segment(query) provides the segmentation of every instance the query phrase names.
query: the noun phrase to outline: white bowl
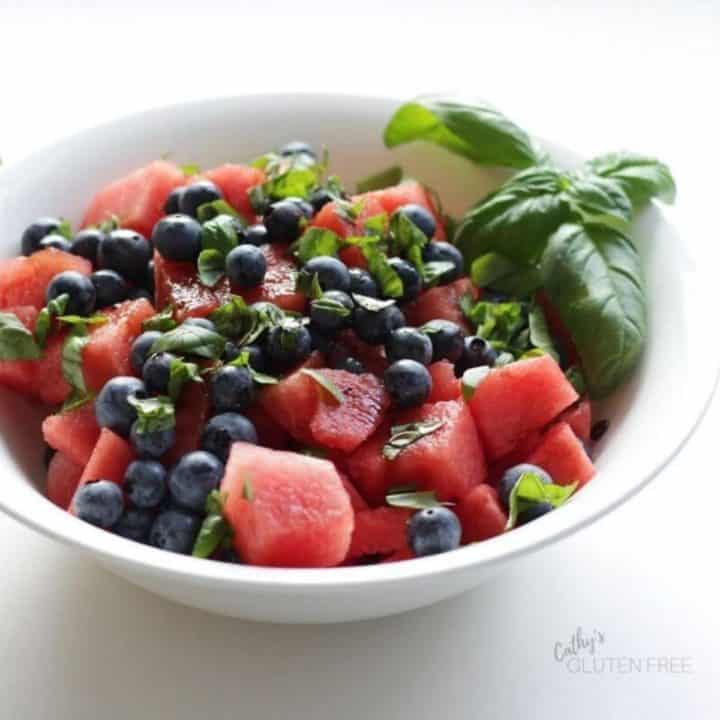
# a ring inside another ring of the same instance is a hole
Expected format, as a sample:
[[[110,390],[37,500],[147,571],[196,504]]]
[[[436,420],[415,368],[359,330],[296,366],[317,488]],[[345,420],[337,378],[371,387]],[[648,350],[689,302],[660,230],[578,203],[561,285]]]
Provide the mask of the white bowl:
[[[0,458],[4,470],[0,507],[18,520],[95,558],[100,564],[144,588],[178,602],[222,614],[256,620],[299,623],[348,621],[382,616],[421,607],[468,590],[517,557],[536,551],[574,532],[612,510],[644,486],[681,448],[703,415],[713,391],[718,371],[718,343],[711,314],[715,309],[710,285],[693,256],[691,222],[680,231],[654,206],[639,217],[633,232],[643,257],[650,311],[650,338],[644,360],[632,382],[607,403],[600,414],[611,419],[610,429],[598,448],[597,477],[567,505],[537,521],[505,535],[443,555],[392,564],[322,570],[290,570],[224,564],[171,554],[123,539],[85,524],[54,506],[42,495],[43,477],[39,411],[7,391],[0,396]],[[262,95],[211,100],[163,108],[125,118],[78,134],[0,171],[0,257],[16,255],[22,228],[36,216],[59,213],[77,223],[90,196],[105,183],[161,155],[207,167],[224,162],[247,160],[296,137],[329,148],[333,171],[349,182],[399,161],[410,173],[438,189],[448,209],[456,214],[481,197],[500,176],[425,145],[389,152],[382,144],[380,132],[398,102],[379,98],[330,95]],[[557,145],[547,144],[558,163],[571,166],[578,157]]]

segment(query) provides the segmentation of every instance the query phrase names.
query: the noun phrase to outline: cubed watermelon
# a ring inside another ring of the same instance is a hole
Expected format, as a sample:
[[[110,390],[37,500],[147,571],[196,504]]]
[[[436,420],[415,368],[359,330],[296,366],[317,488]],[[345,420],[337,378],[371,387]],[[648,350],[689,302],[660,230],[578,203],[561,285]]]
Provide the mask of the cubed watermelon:
[[[349,498],[352,508],[355,513],[369,509],[369,505],[367,503],[346,475],[338,469],[338,473]]]
[[[207,384],[191,382],[184,386],[176,407],[176,442],[163,458],[164,463],[169,466],[178,461],[182,456],[199,448],[201,437],[210,413],[210,399]]]
[[[87,387],[92,390],[100,391],[107,381],[116,376],[125,376],[134,374],[130,359],[132,342],[142,333],[142,322],[156,314],[152,304],[145,299],[127,301],[102,312],[109,319],[105,324],[94,326],[90,340],[83,350],[83,374]]]
[[[92,271],[92,265],[87,259],[51,248],[39,251],[28,257],[18,257],[0,261],[0,308],[7,309],[22,306],[32,306],[39,309],[45,306],[47,286],[56,274],[67,271],[74,271],[89,276]]]
[[[455,376],[455,372],[453,364],[446,360],[441,360],[430,365],[428,369],[432,380],[432,390],[426,402],[431,403],[444,401],[455,400],[461,396],[461,387],[460,380]]]
[[[465,277],[448,284],[435,287],[425,291],[414,301],[405,306],[403,310],[409,325],[420,326],[434,319],[445,319],[456,323],[469,333],[473,331],[466,319],[460,307],[460,299],[468,293],[474,301],[480,297],[480,291],[473,284],[469,278]]]
[[[264,173],[259,169],[238,164],[225,164],[202,173],[203,176],[217,185],[223,193],[225,200],[249,222],[253,222],[255,218],[255,213],[250,202],[249,191],[254,187],[263,183],[265,179]]]
[[[355,514],[355,524],[350,545],[346,559],[351,561],[374,556],[386,556],[401,552],[409,552],[407,536],[407,523],[412,514],[412,510],[390,507],[382,507],[359,512]]]
[[[96,420],[94,402],[90,402],[69,412],[50,415],[44,420],[42,427],[43,435],[47,444],[70,459],[75,463],[84,467],[89,462],[100,435],[100,429]]]
[[[235,443],[232,448],[221,487],[221,492],[226,492],[225,517],[233,528],[235,548],[243,559],[250,564],[285,567],[329,567],[340,564],[347,554],[354,524],[354,515],[348,495],[334,466],[328,461],[294,453],[274,450],[244,443]]]
[[[11,389],[30,397],[35,397],[38,389],[34,387],[35,373],[35,361],[0,361],[0,385]],[[34,330],[38,312],[34,306],[7,307],[7,311],[13,314],[30,330]]]
[[[274,449],[281,450],[285,450],[289,448],[291,438],[287,431],[266,412],[261,405],[257,404],[247,409],[244,413],[253,423],[257,432],[260,445]]]
[[[512,363],[492,370],[476,388],[469,404],[489,459],[494,460],[511,451],[518,442],[534,430],[540,429],[578,399],[578,395],[556,362],[548,355]]]
[[[482,541],[503,533],[507,522],[507,516],[500,503],[497,491],[489,485],[483,483],[471,489],[465,496],[453,509],[460,520],[463,531],[462,540],[463,544]]]
[[[395,419],[398,424],[418,422],[441,421],[443,425],[402,450],[394,460],[390,461],[393,486],[413,486],[423,490],[434,490],[439,499],[445,501],[458,501],[473,487],[486,480],[487,472],[483,450],[469,409],[463,401],[448,401],[424,405],[419,408],[404,412]]]
[[[506,470],[525,461],[528,456],[537,448],[541,441],[543,436],[543,430],[539,429],[532,431],[527,435],[519,440],[512,450],[490,463],[488,467],[488,481],[492,484],[497,484]]]
[[[389,364],[386,358],[384,348],[380,346],[371,345],[365,342],[358,337],[354,330],[344,330],[337,336],[337,343],[340,350],[345,351],[348,355],[357,359],[361,362],[367,371],[379,376],[383,375]]]
[[[392,481],[390,475],[390,463],[384,458],[382,450],[390,435],[390,423],[386,422],[365,442],[345,458],[345,466],[355,486],[370,505],[379,506],[384,504],[386,495]]]
[[[592,424],[592,414],[591,403],[587,398],[583,398],[575,405],[569,408],[559,416],[558,421],[568,423],[577,437],[585,442],[589,442]]]
[[[561,422],[549,429],[544,436],[542,442],[528,458],[526,462],[542,467],[550,474],[556,484],[563,485],[569,485],[577,482],[579,488],[591,480],[596,471],[581,442],[567,423]]]
[[[47,474],[46,492],[48,499],[62,509],[67,510],[71,502],[83,472],[83,465],[78,464],[65,454],[61,452],[57,452],[50,461]]]
[[[172,190],[187,183],[183,173],[175,164],[165,161],[155,161],[113,182],[96,194],[87,210],[82,223],[84,227],[99,224],[116,216],[122,227],[130,228],[149,238],[156,223],[164,214],[164,205],[168,195]]]

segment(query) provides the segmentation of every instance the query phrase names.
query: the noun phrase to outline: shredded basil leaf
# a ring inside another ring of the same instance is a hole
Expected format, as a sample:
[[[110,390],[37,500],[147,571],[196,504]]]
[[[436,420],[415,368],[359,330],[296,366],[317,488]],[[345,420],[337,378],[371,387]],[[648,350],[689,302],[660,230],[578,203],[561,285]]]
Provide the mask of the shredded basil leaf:
[[[152,354],[163,352],[168,352],[180,355],[192,355],[213,360],[222,357],[225,347],[226,340],[223,335],[200,326],[184,324],[168,332],[156,340],[151,349]]]
[[[436,421],[416,422],[392,427],[390,438],[383,448],[383,455],[386,459],[391,461],[396,459],[403,450],[428,435],[438,430],[444,425],[444,421]]]
[[[28,330],[15,314],[7,312],[0,312],[0,361],[31,360],[39,359],[42,355],[41,348],[30,330]]]
[[[570,498],[577,488],[577,483],[566,486],[562,486],[554,484],[545,484],[535,473],[527,472],[521,475],[510,493],[508,518],[505,530],[510,530],[516,526],[518,516],[525,510],[536,504],[546,502],[556,508],[563,504]]]
[[[317,383],[339,404],[344,403],[345,398],[341,390],[325,374],[320,371],[307,368],[303,368],[300,372],[311,378]]]
[[[143,331],[152,331],[167,332],[177,327],[177,323],[174,318],[174,313],[175,309],[171,304],[159,313],[143,321],[142,325]]]
[[[126,401],[135,408],[138,416],[137,425],[137,433],[144,434],[165,431],[175,427],[175,410],[173,402],[170,397],[162,396],[147,398],[141,398],[131,394]]]

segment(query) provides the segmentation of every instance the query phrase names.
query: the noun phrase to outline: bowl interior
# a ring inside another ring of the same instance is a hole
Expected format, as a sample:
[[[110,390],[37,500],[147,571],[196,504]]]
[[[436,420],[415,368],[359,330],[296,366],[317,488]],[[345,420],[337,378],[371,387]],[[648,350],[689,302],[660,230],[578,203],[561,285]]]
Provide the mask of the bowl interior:
[[[505,536],[441,557],[390,565],[320,571],[292,571],[228,566],[172,556],[137,545],[86,526],[53,507],[41,494],[43,483],[40,412],[9,392],[0,393],[0,457],[6,468],[5,488],[0,507],[43,531],[97,552],[166,572],[260,582],[329,583],[398,577],[499,560],[563,536],[610,509],[641,487],[674,455],[698,421],[710,396],[717,372],[717,340],[704,329],[709,326],[710,292],[692,252],[693,226],[691,219],[682,218],[682,234],[658,207],[650,207],[635,222],[634,238],[640,249],[645,270],[650,314],[649,342],[640,368],[629,384],[599,408],[597,416],[610,418],[610,430],[597,448],[598,477],[569,504],[541,520]],[[15,256],[23,227],[38,215],[59,214],[77,223],[92,194],[105,183],[159,156],[207,167],[230,161],[247,161],[288,140],[299,138],[329,149],[331,170],[352,185],[355,180],[397,162],[403,165],[407,174],[434,186],[448,211],[457,215],[502,180],[502,172],[478,168],[459,158],[422,144],[390,152],[382,146],[381,130],[397,103],[386,99],[336,96],[277,95],[221,99],[154,110],[82,133],[0,171],[0,258]],[[545,143],[557,163],[570,167],[579,161],[577,155],[558,145]]]

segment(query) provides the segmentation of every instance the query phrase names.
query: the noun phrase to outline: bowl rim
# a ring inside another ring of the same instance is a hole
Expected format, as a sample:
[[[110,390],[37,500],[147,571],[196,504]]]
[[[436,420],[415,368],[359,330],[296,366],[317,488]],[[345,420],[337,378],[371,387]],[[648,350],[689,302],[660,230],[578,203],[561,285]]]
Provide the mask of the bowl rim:
[[[462,547],[450,553],[398,562],[355,567],[315,568],[279,568],[215,562],[171,553],[128,540],[81,522],[55,505],[28,483],[19,483],[8,493],[0,493],[0,509],[15,519],[47,536],[61,541],[115,564],[129,565],[159,575],[171,575],[188,581],[263,588],[340,590],[357,585],[389,584],[476,568],[488,568],[518,556],[538,551],[580,530],[624,503],[640,491],[670,463],[685,446],[707,413],[717,388],[720,375],[720,360],[713,360],[714,367],[704,373],[702,391],[696,394],[696,403],[671,448],[663,450],[651,467],[640,477],[633,478],[620,492],[602,497],[599,502],[582,502],[591,494],[592,484],[573,502],[553,513],[550,522],[527,525],[492,539]],[[162,105],[114,118],[63,137],[0,168],[0,184],[31,169],[39,160],[72,144],[86,142],[94,135],[101,135],[127,124],[148,122],[166,114],[189,108],[199,109],[239,102],[291,104],[300,100],[328,107],[350,102],[375,105],[390,112],[404,100],[389,96],[342,93],[298,93],[275,92],[220,96]],[[668,211],[655,205],[663,222],[668,223]],[[37,502],[36,512],[28,513],[28,502]]]

